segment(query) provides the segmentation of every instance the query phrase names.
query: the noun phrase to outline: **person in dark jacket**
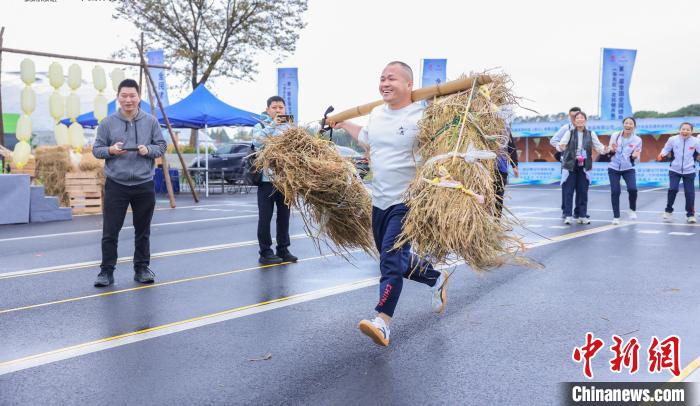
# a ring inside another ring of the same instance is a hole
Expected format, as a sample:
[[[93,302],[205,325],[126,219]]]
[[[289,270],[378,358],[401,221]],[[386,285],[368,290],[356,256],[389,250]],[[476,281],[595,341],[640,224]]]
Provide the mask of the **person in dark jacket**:
[[[105,160],[104,172],[106,177],[103,212],[103,233],[101,243],[102,257],[101,270],[93,286],[105,287],[114,283],[113,275],[118,257],[118,237],[124,222],[128,206],[132,208],[135,237],[135,248],[133,260],[135,274],[134,280],[141,283],[154,283],[154,274],[150,268],[150,226],[155,206],[154,175],[155,159],[165,154],[167,144],[163,138],[159,124],[155,117],[140,110],[140,90],[138,84],[133,79],[127,79],[119,83],[117,97],[120,109],[103,120],[99,125],[92,153],[96,158]]]
[[[512,166],[515,178],[519,177],[518,160],[517,151],[510,127],[506,127],[505,131],[508,138],[506,146],[501,150],[497,158],[497,166],[496,177],[494,186],[497,194],[496,207],[497,215],[500,217],[502,213],[504,194],[505,194],[505,188],[508,183],[508,165]]]

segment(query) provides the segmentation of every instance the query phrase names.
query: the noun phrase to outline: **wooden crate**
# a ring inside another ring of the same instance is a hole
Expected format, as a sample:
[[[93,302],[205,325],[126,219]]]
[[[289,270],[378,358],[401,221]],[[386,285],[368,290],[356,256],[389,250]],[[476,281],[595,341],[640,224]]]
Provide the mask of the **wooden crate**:
[[[89,172],[72,172],[66,173],[65,182],[65,189],[69,196],[70,205],[74,214],[93,214],[102,212],[102,201],[103,189],[95,171]]]

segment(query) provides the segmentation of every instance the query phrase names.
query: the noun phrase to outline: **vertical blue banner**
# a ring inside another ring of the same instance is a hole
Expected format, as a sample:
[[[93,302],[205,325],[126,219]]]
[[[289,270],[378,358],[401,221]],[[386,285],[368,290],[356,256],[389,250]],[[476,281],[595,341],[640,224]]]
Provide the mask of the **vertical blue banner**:
[[[277,78],[278,95],[282,97],[285,101],[287,114],[293,114],[295,122],[299,123],[298,108],[298,68],[278,68],[278,80]]]
[[[156,91],[162,102],[164,107],[169,105],[169,102],[167,88],[165,73],[164,69],[158,68],[149,68],[150,75],[156,87]],[[157,49],[157,50],[146,51],[147,63],[150,64],[164,65],[164,54],[163,49]]]
[[[633,114],[629,96],[629,88],[630,84],[637,51],[633,50],[604,48],[602,58],[601,87],[600,91],[601,97],[600,104],[601,120],[617,120]]]
[[[446,67],[447,59],[423,59],[421,67],[421,82],[420,87],[425,87],[446,82]]]

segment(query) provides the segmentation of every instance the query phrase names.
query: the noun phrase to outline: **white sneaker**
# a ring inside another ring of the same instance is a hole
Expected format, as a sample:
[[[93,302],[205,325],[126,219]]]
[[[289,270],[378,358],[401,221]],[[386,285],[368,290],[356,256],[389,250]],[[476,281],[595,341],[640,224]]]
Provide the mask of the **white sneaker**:
[[[369,337],[377,344],[383,346],[389,346],[389,341],[390,329],[386,324],[383,319],[377,316],[372,321],[366,320],[361,320],[358,327],[362,333]]]
[[[688,217],[687,218],[687,223],[692,224],[698,223],[697,222],[697,221],[695,217],[694,216],[690,216]]]
[[[637,215],[635,211],[634,210],[630,210],[629,213],[629,219],[631,220],[635,220],[637,219]]]
[[[565,217],[564,222],[564,224],[571,225],[573,222],[573,218],[571,217]]]
[[[437,280],[435,284],[431,289],[431,307],[433,312],[437,314],[443,313],[445,309],[446,303],[446,293],[447,287],[451,274],[446,271],[442,271],[440,276]]]
[[[612,224],[614,225],[618,225],[620,224],[620,220],[619,218],[615,218],[612,220]]]
[[[664,212],[662,218],[663,216],[663,220],[668,222],[672,221],[672,213]]]
[[[586,217],[582,217],[584,218],[579,218],[577,221],[578,224],[585,225],[590,224],[590,219]]]

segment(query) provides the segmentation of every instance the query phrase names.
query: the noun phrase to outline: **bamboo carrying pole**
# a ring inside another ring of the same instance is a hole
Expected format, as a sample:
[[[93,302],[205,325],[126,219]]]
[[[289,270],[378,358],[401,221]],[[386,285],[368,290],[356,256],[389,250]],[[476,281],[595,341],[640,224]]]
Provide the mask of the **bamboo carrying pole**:
[[[176,152],[178,156],[183,169],[183,173],[190,187],[194,201],[199,203],[199,199],[192,180],[177,143],[175,140],[174,132],[170,124],[170,122],[166,114],[161,100],[159,94],[155,91],[156,100],[163,117],[165,123],[171,137]],[[143,50],[137,42],[136,45],[139,51],[141,61],[145,72],[145,76],[154,90],[155,88],[155,84],[150,74]]]
[[[132,62],[93,58],[74,56],[43,52],[24,50],[9,48],[0,48],[0,51],[5,52],[29,55],[58,58],[63,59],[79,60],[81,61],[105,63],[111,64],[126,65],[139,67],[142,65],[136,62]],[[148,67],[170,69],[170,67],[165,65],[154,65],[147,65]]]
[[[492,82],[492,78],[487,75],[478,75],[480,76],[463,78],[435,85],[422,88],[415,90],[410,94],[413,102],[424,100],[439,96],[444,96],[468,89],[473,86],[473,80],[478,79],[477,85],[482,85],[487,84]],[[374,102],[354,107],[328,117],[326,120],[327,123],[332,124],[338,123],[350,119],[366,115],[370,113],[372,109],[385,103],[382,99]]]

